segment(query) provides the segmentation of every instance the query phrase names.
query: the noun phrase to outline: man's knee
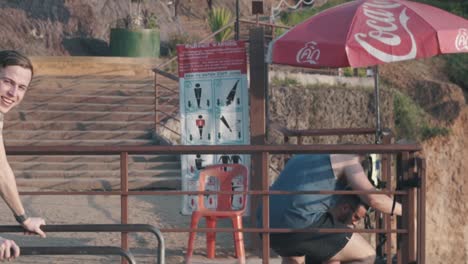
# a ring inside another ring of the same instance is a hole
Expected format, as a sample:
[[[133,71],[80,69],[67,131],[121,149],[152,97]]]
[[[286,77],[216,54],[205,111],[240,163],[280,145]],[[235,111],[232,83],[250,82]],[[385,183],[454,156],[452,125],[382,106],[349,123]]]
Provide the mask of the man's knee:
[[[370,263],[374,264],[375,256],[376,256],[374,248],[360,235],[356,233],[354,233],[351,238],[343,249],[330,259],[330,261],[340,261],[346,263],[346,262],[357,263],[366,263],[364,264]]]

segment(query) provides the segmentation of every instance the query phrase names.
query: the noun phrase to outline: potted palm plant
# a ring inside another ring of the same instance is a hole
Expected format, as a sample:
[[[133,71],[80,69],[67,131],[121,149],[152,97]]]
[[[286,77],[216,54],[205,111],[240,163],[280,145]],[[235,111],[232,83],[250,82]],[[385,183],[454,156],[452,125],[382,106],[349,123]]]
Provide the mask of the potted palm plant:
[[[159,29],[156,16],[147,9],[143,8],[144,0],[130,0],[129,14],[124,18],[117,20],[116,27],[111,29],[110,36],[110,50],[112,56],[135,57],[158,57],[160,50],[160,40]]]

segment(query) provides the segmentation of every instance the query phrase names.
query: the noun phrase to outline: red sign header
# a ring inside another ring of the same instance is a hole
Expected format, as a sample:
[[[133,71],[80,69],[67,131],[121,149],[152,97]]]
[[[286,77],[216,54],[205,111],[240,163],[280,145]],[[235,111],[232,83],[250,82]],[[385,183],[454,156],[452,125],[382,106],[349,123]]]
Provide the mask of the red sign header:
[[[228,42],[210,43],[201,43],[195,44],[177,45],[179,78],[183,78],[185,74],[192,73],[223,71],[233,71],[237,70],[244,74],[247,72],[247,63],[245,42],[241,41],[226,41]]]

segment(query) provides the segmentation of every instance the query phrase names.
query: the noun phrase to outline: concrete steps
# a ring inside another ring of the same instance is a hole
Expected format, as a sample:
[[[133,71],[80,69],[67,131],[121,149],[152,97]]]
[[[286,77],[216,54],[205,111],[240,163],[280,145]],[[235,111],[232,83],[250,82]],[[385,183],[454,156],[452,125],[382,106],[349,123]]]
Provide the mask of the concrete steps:
[[[4,136],[10,137],[16,140],[48,140],[51,138],[59,138],[63,140],[111,140],[118,139],[123,140],[127,139],[132,140],[132,139],[139,140],[141,139],[150,140],[152,139],[152,134],[148,131],[141,130],[137,131],[95,131],[91,130],[79,131],[69,131],[63,130],[59,131],[39,130],[31,131],[13,130],[5,131]]]
[[[96,190],[101,191],[120,190],[120,182],[119,178],[107,179],[98,178],[94,179],[83,179],[79,178],[69,179],[28,179],[20,177],[17,180],[17,184],[21,192],[22,191],[53,190],[56,191],[87,191]],[[131,177],[128,182],[128,188],[131,190],[140,190],[163,189],[180,189],[180,180],[175,182],[174,177],[167,177],[148,179],[148,177],[140,178]]]
[[[4,119],[7,121],[11,120],[34,121],[46,121],[50,120],[59,121],[114,121],[112,120],[121,121],[150,121],[154,120],[154,113],[150,112],[109,112],[97,111],[93,112],[89,111],[84,112],[82,111],[60,111],[42,110],[40,111],[13,111],[8,114],[8,118]]]
[[[11,162],[10,164],[12,168],[20,170],[27,170],[33,172],[39,171],[43,172],[52,171],[71,171],[69,170],[78,171],[84,171],[91,170],[95,171],[120,170],[120,162],[108,163],[101,163],[68,162],[66,163],[53,161],[48,163],[38,162],[30,162],[26,163],[22,162]],[[159,170],[156,172],[151,172],[151,175],[158,175],[162,173],[170,172],[180,170],[178,162],[168,163],[162,162],[160,163],[130,163],[128,167],[131,173],[139,173],[143,174],[147,172],[144,170]]]
[[[85,130],[102,131],[131,130],[145,130],[149,131],[153,129],[154,126],[153,121],[84,121],[63,121],[59,122],[51,121],[21,121],[15,120],[13,121],[9,121],[4,124],[5,134],[9,130],[25,130],[23,131],[32,130],[51,130],[51,131],[63,129],[64,130],[74,130],[81,131]]]
[[[63,74],[36,76],[22,104],[5,116],[3,135],[7,146],[99,146],[152,145],[156,143],[153,138],[154,124],[154,81],[152,76],[114,75],[109,74],[86,75]],[[7,156],[11,166],[15,173],[20,190],[35,190],[39,189],[60,190],[111,190],[120,188],[120,159],[118,155],[112,156],[91,155],[87,156],[12,156]],[[149,189],[153,188],[170,189],[180,188],[180,156],[156,155],[130,155],[128,167],[129,189]],[[176,115],[178,111],[178,95],[163,89],[159,95],[160,111]],[[175,82],[161,83],[177,90]],[[43,57],[41,63],[47,64],[47,59]],[[85,62],[79,58],[80,64]],[[101,71],[106,72],[105,66]],[[110,63],[106,60],[106,67]]]

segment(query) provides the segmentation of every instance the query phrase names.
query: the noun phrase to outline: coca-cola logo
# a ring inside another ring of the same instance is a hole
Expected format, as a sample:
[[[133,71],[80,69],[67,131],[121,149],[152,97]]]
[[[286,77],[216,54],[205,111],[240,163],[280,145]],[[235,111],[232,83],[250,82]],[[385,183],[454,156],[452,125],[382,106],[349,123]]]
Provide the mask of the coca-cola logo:
[[[456,49],[459,51],[468,50],[468,30],[463,28],[461,29],[459,29],[455,42]]]
[[[417,54],[417,47],[414,35],[408,28],[408,22],[410,19],[406,13],[407,9],[406,8],[400,9],[401,5],[396,2],[385,0],[372,0],[363,4],[363,15],[367,18],[366,23],[368,30],[367,32],[361,32],[354,34],[355,40],[370,54],[376,58],[384,62],[388,62],[406,60],[415,58]],[[393,54],[383,51],[383,47],[387,46],[392,50],[401,45],[405,46],[409,44],[411,45],[407,54],[397,55],[399,54]],[[410,36],[410,43],[402,43],[402,39],[399,34],[404,34],[405,32]],[[404,31],[400,30],[397,21],[401,25]],[[399,15],[398,12],[401,9]]]
[[[296,55],[296,61],[299,63],[308,63],[313,65],[318,63],[318,61],[320,57],[320,49],[317,48],[317,43],[313,41],[309,41],[311,42],[306,43],[304,47],[300,49],[298,53]]]

